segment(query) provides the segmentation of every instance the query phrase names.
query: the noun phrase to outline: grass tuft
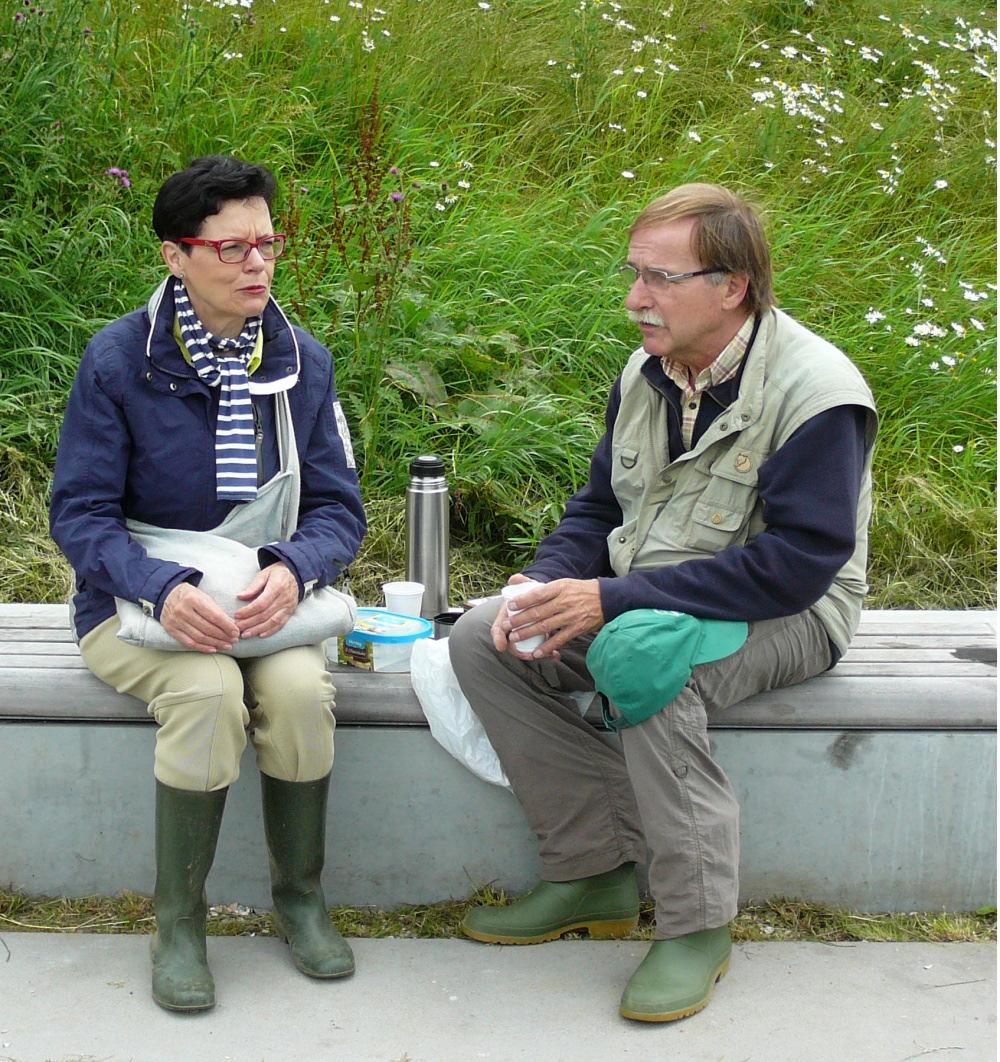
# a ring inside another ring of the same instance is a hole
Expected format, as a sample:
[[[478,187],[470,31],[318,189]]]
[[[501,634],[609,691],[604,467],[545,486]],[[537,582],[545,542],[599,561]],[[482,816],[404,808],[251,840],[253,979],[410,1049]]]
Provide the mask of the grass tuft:
[[[761,903],[751,901],[742,908],[732,925],[734,940],[743,942],[764,940],[840,942],[861,941],[988,942],[996,940],[996,908],[967,913],[856,913],[794,899],[777,898]],[[116,897],[47,898],[0,890],[0,931],[84,933],[149,933],[154,929],[152,899],[132,892]],[[384,910],[373,907],[333,907],[330,915],[343,934],[355,937],[460,938],[459,924],[470,907],[481,904],[504,905],[509,899],[505,891],[488,885],[473,892],[467,899]],[[223,936],[271,934],[269,914],[237,903],[210,908],[208,934]],[[639,924],[627,939],[651,939],[653,931],[653,904],[647,899],[642,906]]]

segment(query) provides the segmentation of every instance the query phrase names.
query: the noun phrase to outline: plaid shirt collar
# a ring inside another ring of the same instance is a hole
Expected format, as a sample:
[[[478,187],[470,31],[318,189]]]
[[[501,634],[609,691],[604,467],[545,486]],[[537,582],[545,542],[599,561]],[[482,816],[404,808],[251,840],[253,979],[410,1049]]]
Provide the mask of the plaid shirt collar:
[[[698,395],[734,377],[738,372],[754,329],[755,317],[751,313],[733,338],[714,361],[707,367],[699,372],[692,386],[690,381],[687,366],[671,361],[667,356],[659,358],[664,374],[677,385],[685,396]]]

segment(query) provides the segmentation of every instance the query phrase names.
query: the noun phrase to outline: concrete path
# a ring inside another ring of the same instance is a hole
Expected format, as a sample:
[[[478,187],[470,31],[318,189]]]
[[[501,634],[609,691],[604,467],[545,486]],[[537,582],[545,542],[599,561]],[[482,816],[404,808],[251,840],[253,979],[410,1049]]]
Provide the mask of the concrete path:
[[[214,1011],[185,1017],[161,1011],[149,997],[148,937],[4,932],[0,934],[0,1062],[451,1062],[598,1062],[670,1060],[701,1062],[992,1062],[997,1058],[995,946],[978,944],[856,944],[766,943],[739,945],[710,1006],[699,1015],[665,1027],[628,1022],[616,1014],[621,987],[646,950],[644,943],[569,941],[524,948],[482,946],[459,940],[356,940],[358,973],[347,981],[320,983],[295,973],[280,942],[265,938],[209,938],[209,952],[220,1000]]]

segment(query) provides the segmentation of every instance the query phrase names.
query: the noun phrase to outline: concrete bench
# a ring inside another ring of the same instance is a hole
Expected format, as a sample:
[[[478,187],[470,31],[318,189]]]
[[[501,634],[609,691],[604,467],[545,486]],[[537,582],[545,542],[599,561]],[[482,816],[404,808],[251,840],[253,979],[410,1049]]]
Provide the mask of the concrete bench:
[[[742,807],[742,894],[744,899],[786,895],[863,910],[965,910],[994,902],[996,885],[996,613],[868,611],[852,648],[834,671],[797,686],[751,698],[710,719],[712,747],[730,775]],[[0,605],[0,885],[48,895],[116,894],[126,889],[148,892],[152,882],[152,763],[154,728],[141,703],[108,688],[84,669],[61,605]],[[328,901],[388,907],[462,897],[487,881],[520,892],[538,876],[535,844],[513,795],[478,780],[435,744],[406,676],[336,669],[338,731],[328,835]],[[253,756],[248,750],[242,776],[232,789],[209,891],[212,902],[270,903]]]

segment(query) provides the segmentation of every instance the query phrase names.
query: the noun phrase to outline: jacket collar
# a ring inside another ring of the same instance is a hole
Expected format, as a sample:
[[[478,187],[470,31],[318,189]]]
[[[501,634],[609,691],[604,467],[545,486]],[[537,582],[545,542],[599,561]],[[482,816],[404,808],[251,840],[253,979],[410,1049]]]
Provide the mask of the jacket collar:
[[[262,316],[262,328],[264,339],[264,355],[260,366],[250,379],[251,394],[272,394],[290,389],[297,383],[301,369],[301,355],[295,331],[281,307],[272,297],[268,301]],[[191,377],[193,370],[184,359],[173,335],[175,312],[172,279],[169,275],[158,286],[148,300],[146,309],[149,325],[145,349],[146,356],[154,368],[175,376]]]

